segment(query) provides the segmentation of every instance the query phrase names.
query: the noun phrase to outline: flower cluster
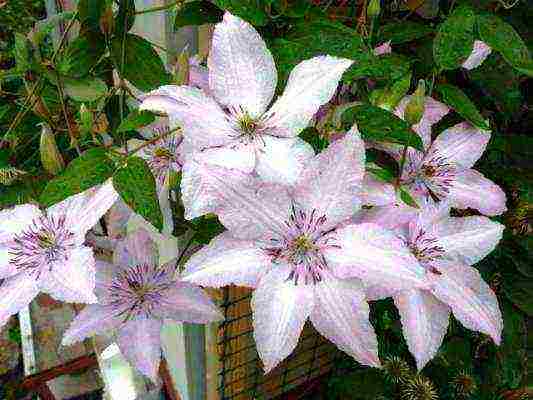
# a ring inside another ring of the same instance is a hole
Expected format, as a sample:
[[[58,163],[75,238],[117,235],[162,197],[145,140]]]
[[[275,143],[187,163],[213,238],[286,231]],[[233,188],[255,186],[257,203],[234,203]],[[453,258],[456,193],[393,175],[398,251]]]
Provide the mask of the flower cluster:
[[[114,237],[113,263],[95,259],[91,248],[85,245],[85,235],[111,207],[121,208],[111,182],[69,198],[42,213],[35,205],[24,205],[0,212],[0,325],[30,302],[41,290],[62,301],[89,303],[75,319],[63,339],[64,346],[108,330],[115,332],[120,350],[142,373],[156,381],[161,352],[159,335],[163,319],[207,324],[223,317],[198,285],[216,288],[232,284],[253,288],[252,308],[255,343],[267,373],[293,352],[307,319],[325,337],[362,364],[380,368],[377,337],[370,322],[368,301],[391,296],[400,314],[404,336],[420,369],[435,355],[445,335],[451,313],[467,328],[487,334],[498,344],[501,338],[502,319],[496,297],[473,266],[491,252],[502,237],[503,226],[484,216],[452,217],[449,210],[471,208],[491,217],[505,212],[505,196],[501,189],[472,168],[484,150],[491,134],[463,122],[431,138],[431,127],[449,111],[448,107],[429,97],[425,100],[422,118],[413,128],[424,144],[424,151],[363,141],[356,125],[317,155],[298,135],[335,93],[344,72],[351,66],[353,61],[324,55],[301,62],[291,73],[284,91],[271,105],[277,85],[277,74],[272,55],[254,27],[227,12],[215,28],[207,70],[200,85],[165,86],[144,95],[139,108],[167,114],[167,119],[150,128],[163,138],[143,147],[140,156],[146,159],[156,178],[162,206],[168,203],[170,175],[181,171],[181,199],[188,219],[215,212],[226,230],[189,258],[181,275],[176,272],[176,260],[163,260],[154,240],[145,229]],[[395,186],[375,181],[365,169],[365,148],[372,146],[387,152],[401,164],[400,184],[411,192],[420,208],[410,207],[397,198]],[[395,112],[402,119],[410,96],[401,101]],[[389,43],[376,53],[390,52]],[[478,44],[475,51],[485,54],[487,50]],[[479,63],[469,59],[465,68]],[[180,133],[167,132],[180,126]]]

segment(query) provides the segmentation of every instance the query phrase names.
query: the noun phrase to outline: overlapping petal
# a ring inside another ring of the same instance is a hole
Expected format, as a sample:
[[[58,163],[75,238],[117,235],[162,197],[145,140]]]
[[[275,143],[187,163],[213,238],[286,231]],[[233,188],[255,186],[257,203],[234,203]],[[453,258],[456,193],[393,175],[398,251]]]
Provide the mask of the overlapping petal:
[[[5,244],[9,242],[13,239],[13,236],[21,232],[32,223],[34,219],[40,217],[42,213],[36,205],[28,204],[24,204],[9,208],[0,211],[0,244]]]
[[[22,308],[28,305],[39,292],[38,286],[35,280],[24,273],[21,273],[4,280],[2,284],[0,284],[0,328],[6,324],[11,315],[18,313]]]

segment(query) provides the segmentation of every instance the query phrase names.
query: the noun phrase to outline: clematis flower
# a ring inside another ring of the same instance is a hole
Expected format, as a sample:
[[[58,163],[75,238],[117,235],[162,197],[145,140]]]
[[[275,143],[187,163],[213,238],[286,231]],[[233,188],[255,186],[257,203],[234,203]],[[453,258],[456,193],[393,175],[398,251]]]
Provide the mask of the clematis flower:
[[[0,211],[0,279],[5,279],[0,286],[0,327],[6,323],[9,317],[28,305],[37,294],[42,291],[61,301],[81,303],[94,303],[96,298],[93,292],[95,284],[94,269],[95,262],[91,248],[84,246],[86,232],[93,227],[118,197],[110,181],[101,186],[70,197],[63,201],[50,207],[44,213],[31,203]]]
[[[151,240],[148,232],[140,229],[119,244],[114,255],[114,265],[97,260],[96,292],[99,304],[89,304],[77,315],[64,335],[61,345],[70,345],[90,336],[113,330],[117,335],[117,344],[125,358],[144,375],[157,382],[161,351],[160,333],[164,319],[194,323],[206,323],[222,319],[222,315],[209,298],[201,289],[175,277],[174,263],[168,263],[158,268],[158,255],[155,243]]]
[[[291,72],[285,91],[269,108],[277,85],[277,74],[272,55],[255,29],[245,21],[226,12],[222,22],[215,26],[211,51],[208,60],[210,94],[199,89],[186,86],[163,86],[145,96],[140,108],[166,113],[172,124],[182,125],[185,142],[193,149],[193,154],[185,160],[182,178],[182,196],[188,218],[193,218],[214,210],[217,200],[213,194],[212,179],[205,164],[232,168],[247,174],[254,172],[268,182],[291,184],[295,182],[303,164],[314,155],[312,147],[296,136],[309,124],[316,111],[333,96],[343,73],[353,61],[327,56],[318,56],[302,62]]]
[[[364,145],[357,132],[351,131],[311,160],[304,169],[293,190],[281,185],[265,183],[252,178],[245,181],[233,170],[219,171],[217,186],[225,205],[218,210],[219,219],[228,230],[218,236],[208,245],[192,256],[186,265],[183,279],[205,286],[219,287],[232,284],[255,288],[252,300],[254,335],[258,351],[267,372],[289,355],[296,345],[305,322],[309,318],[318,331],[355,359],[366,365],[379,366],[376,337],[368,318],[369,309],[364,292],[363,282],[380,282],[395,288],[412,288],[422,283],[424,272],[405,244],[390,232],[374,224],[352,224],[344,222],[361,208],[357,196],[364,173]]]
[[[437,206],[427,206],[404,228],[397,229],[396,233],[405,243],[424,268],[429,283],[428,287],[397,291],[382,287],[370,287],[367,292],[370,299],[392,296],[400,314],[403,330],[408,346],[420,370],[435,355],[446,333],[451,312],[466,328],[484,333],[490,336],[496,344],[500,343],[503,323],[496,296],[482,278],[477,270],[470,266],[481,260],[495,248],[502,236],[504,226],[483,216],[475,216],[460,218],[448,216],[449,207],[441,204]]]
[[[490,55],[492,51],[491,47],[484,42],[479,40],[475,40],[472,52],[467,59],[463,62],[462,67],[468,70],[474,69],[481,65],[486,58]]]

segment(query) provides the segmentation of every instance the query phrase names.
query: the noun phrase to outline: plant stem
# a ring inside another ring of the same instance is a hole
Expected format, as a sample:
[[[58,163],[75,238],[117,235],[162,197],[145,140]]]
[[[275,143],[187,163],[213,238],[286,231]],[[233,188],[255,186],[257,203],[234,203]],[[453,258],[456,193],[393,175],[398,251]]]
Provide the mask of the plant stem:
[[[140,145],[134,149],[128,154],[127,153],[128,156],[134,154],[140,150],[168,136],[173,133],[178,131],[182,128],[178,127],[163,133],[160,135],[144,142],[142,145]]]
[[[160,11],[164,10],[169,9],[176,6],[181,5],[181,1],[179,0],[175,2],[161,6],[152,7],[140,10],[135,12],[135,15],[145,14],[148,13]]]

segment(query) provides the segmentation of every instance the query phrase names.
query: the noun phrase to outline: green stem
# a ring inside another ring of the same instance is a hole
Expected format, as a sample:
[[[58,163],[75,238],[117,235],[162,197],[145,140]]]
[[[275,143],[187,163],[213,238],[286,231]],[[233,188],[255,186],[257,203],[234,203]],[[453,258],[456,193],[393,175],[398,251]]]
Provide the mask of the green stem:
[[[172,8],[176,6],[181,5],[181,1],[176,1],[176,2],[160,6],[152,7],[140,10],[135,12],[136,15],[144,14],[154,12],[160,11]]]

